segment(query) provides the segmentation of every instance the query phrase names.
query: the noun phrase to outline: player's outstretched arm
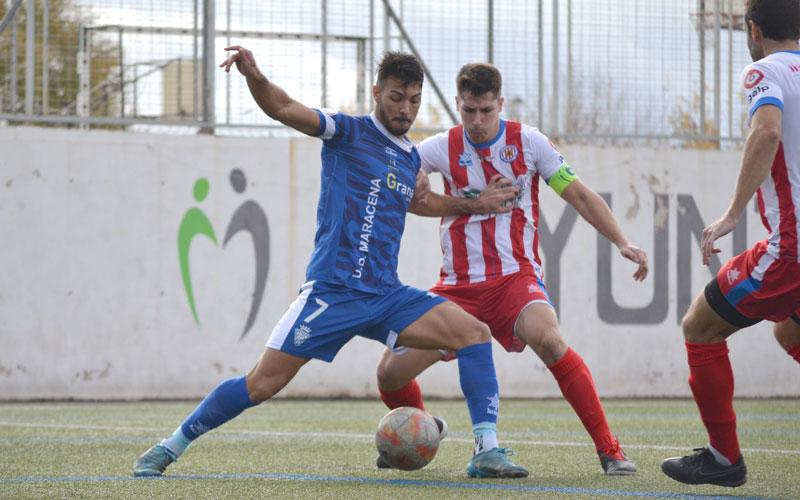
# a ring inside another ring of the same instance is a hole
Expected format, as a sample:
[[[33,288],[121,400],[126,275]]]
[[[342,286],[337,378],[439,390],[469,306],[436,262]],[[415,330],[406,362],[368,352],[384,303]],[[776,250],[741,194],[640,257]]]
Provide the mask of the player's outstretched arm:
[[[434,217],[497,213],[506,213],[513,209],[512,201],[517,197],[519,191],[510,180],[498,174],[491,178],[486,188],[478,197],[472,198],[453,197],[434,193],[429,190],[424,201],[416,204],[412,203],[409,211],[417,215]]]
[[[769,174],[781,140],[782,128],[782,112],[777,106],[769,105],[763,105],[756,110],[751,121],[751,131],[747,138],[743,152],[741,166],[733,198],[728,208],[722,217],[704,229],[701,247],[704,265],[708,265],[712,254],[721,252],[714,245],[715,240],[731,232],[736,226],[743,211],[750,200]]]
[[[316,136],[319,131],[320,125],[319,115],[312,109],[293,99],[282,89],[267,79],[261,72],[258,67],[251,51],[239,45],[234,45],[225,48],[230,54],[226,60],[219,65],[227,72],[235,64],[240,73],[245,76],[251,93],[259,107],[269,116],[292,128],[308,135]]]
[[[562,198],[573,206],[582,217],[613,243],[617,246],[622,256],[638,264],[638,267],[633,276],[636,281],[643,281],[648,273],[648,263],[646,253],[641,249],[631,244],[625,235],[605,201],[596,193],[576,178],[561,193]]]

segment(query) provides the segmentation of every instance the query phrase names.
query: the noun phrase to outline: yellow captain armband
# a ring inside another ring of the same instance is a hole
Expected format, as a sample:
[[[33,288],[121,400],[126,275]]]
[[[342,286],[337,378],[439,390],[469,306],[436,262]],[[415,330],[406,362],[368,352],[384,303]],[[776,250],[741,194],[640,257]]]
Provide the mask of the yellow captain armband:
[[[565,162],[550,178],[546,180],[547,184],[560,196],[567,187],[574,181],[578,179],[578,177]]]

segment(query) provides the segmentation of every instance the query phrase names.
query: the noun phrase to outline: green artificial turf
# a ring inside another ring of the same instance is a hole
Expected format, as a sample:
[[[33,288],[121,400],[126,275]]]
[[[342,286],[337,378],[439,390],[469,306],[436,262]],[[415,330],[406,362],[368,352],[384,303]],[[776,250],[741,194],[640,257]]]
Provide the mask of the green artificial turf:
[[[749,473],[747,485],[733,489],[708,486],[686,486],[663,476],[658,465],[664,458],[688,453],[707,442],[693,400],[609,400],[604,403],[611,426],[640,472],[632,477],[604,477],[590,441],[570,407],[561,400],[503,400],[499,427],[501,444],[515,449],[514,460],[530,469],[532,475],[526,480],[478,480],[466,478],[464,470],[471,453],[471,433],[464,401],[429,401],[427,410],[446,419],[451,430],[434,461],[421,471],[405,472],[375,469],[374,429],[386,410],[380,402],[339,400],[311,401],[276,400],[249,410],[233,421],[199,439],[178,462],[167,468],[167,479],[131,479],[133,460],[157,441],[171,433],[196,404],[186,402],[77,403],[0,403],[0,498],[100,497],[105,498],[444,498],[689,498],[695,495],[776,498],[799,498],[798,475],[800,468],[800,401],[793,399],[736,401],[740,439]]]

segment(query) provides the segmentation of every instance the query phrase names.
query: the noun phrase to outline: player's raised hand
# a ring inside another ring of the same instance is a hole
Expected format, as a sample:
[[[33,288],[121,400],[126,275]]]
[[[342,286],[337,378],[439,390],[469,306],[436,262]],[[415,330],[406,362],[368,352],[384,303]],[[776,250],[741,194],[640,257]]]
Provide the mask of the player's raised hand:
[[[229,73],[231,67],[235,64],[240,73],[246,77],[252,77],[256,78],[262,75],[256,64],[255,58],[250,50],[238,45],[225,47],[224,51],[233,52],[219,66]]]
[[[638,264],[638,267],[636,271],[633,275],[634,281],[643,281],[646,277],[648,273],[648,261],[646,252],[640,248],[630,244],[626,244],[619,247],[620,254],[627,259],[632,261]]]
[[[707,266],[709,265],[711,255],[722,252],[720,249],[715,247],[714,242],[719,238],[731,232],[739,222],[726,214],[726,215],[708,226],[704,230],[701,245],[703,264]]]
[[[486,188],[481,193],[478,198],[480,205],[480,213],[503,213],[510,212],[513,208],[513,200],[517,197],[519,190],[511,180],[497,173],[490,179]]]

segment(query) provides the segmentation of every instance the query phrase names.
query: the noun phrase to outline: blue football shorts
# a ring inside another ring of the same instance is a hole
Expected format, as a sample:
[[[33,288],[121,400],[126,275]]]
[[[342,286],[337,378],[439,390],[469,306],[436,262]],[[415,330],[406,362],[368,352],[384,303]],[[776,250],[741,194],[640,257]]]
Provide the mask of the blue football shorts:
[[[311,281],[302,286],[299,295],[276,325],[265,346],[299,357],[319,359],[330,363],[342,347],[356,335],[375,340],[384,344],[391,349],[395,349],[398,335],[406,328],[434,307],[447,300],[429,292],[408,286],[402,285],[383,295],[368,293],[332,284]]]

